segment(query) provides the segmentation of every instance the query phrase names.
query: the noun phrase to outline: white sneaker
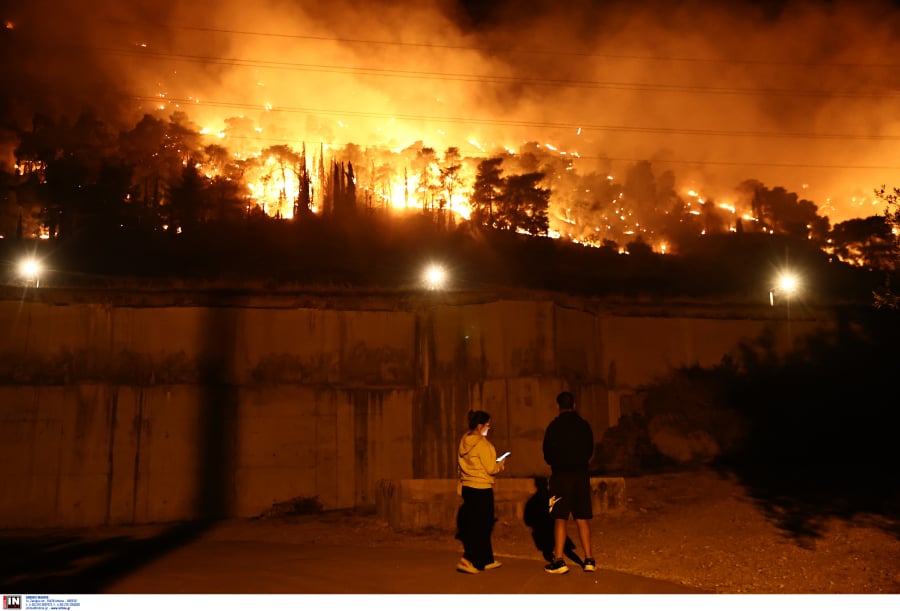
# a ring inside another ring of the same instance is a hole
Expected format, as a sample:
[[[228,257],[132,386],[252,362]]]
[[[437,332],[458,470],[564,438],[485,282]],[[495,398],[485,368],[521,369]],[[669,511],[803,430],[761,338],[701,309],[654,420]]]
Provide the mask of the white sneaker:
[[[569,570],[564,559],[555,559],[545,566],[545,572],[553,574],[566,574]]]
[[[470,561],[465,558],[460,558],[456,566],[457,571],[466,573],[471,574],[476,574],[480,572]]]
[[[495,560],[495,561],[485,565],[484,570],[489,570],[498,568],[502,566],[501,562]]]

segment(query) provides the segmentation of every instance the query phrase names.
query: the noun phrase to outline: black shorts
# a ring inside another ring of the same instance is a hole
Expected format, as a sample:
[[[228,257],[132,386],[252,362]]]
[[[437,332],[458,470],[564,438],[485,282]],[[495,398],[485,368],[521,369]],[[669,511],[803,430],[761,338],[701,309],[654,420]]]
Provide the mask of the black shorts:
[[[552,474],[549,481],[550,501],[550,516],[555,519],[567,519],[570,514],[576,519],[592,519],[592,504],[590,482],[590,475],[586,472],[559,472]]]

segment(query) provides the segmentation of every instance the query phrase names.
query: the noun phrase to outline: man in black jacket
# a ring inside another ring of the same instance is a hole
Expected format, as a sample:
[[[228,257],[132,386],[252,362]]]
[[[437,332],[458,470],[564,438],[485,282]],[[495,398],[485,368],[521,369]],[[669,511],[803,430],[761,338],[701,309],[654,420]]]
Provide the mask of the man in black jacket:
[[[558,415],[547,427],[543,441],[544,460],[551,467],[549,512],[554,521],[554,548],[553,559],[545,568],[546,573],[563,574],[569,571],[563,555],[567,534],[567,521],[570,513],[574,518],[584,554],[583,569],[589,572],[596,570],[596,564],[592,556],[590,525],[592,517],[592,505],[589,470],[589,463],[594,451],[594,439],[591,427],[575,410],[575,399],[573,394],[566,391],[557,395]]]

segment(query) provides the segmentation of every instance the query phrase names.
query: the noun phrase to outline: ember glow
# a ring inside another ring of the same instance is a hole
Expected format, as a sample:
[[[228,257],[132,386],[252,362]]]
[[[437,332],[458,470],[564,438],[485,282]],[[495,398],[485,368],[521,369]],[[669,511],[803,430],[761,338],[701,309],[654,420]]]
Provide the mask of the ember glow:
[[[550,233],[592,244],[642,235],[659,250],[658,219],[672,211],[649,209],[645,200],[622,191],[642,179],[633,175],[634,164],[650,162],[656,191],[671,190],[706,231],[756,223],[753,209],[737,188],[746,179],[784,188],[814,202],[831,222],[882,213],[872,189],[898,182],[900,126],[891,94],[900,75],[886,58],[898,56],[900,14],[891,4],[874,2],[791,2],[766,10],[759,3],[551,2],[359,2],[256,3],[95,0],[89,10],[74,0],[35,0],[4,9],[3,60],[14,86],[5,110],[9,122],[28,129],[35,112],[75,115],[86,107],[128,131],[146,114],[165,121],[182,112],[197,129],[204,146],[219,145],[239,164],[249,201],[270,216],[292,218],[303,171],[309,179],[311,212],[322,213],[321,168],[340,161],[353,163],[355,193],[361,206],[398,210],[434,208],[466,220],[477,161],[492,155],[514,157],[507,172],[544,171],[551,191]],[[235,181],[226,164],[197,158],[198,171],[209,178]],[[9,134],[0,140],[0,160],[12,167],[16,140]]]

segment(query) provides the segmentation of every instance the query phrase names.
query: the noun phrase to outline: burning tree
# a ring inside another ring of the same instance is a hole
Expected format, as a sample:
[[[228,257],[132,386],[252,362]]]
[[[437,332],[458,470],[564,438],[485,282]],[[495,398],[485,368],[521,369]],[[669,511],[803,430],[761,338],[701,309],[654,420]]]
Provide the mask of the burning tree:
[[[472,209],[471,219],[476,224],[494,227],[494,215],[496,211],[496,203],[500,198],[504,183],[501,166],[503,162],[502,158],[491,158],[483,160],[479,164],[471,198]]]
[[[890,266],[891,261],[895,248],[891,225],[884,216],[874,215],[864,219],[858,218],[845,221],[835,225],[829,235],[829,242],[830,246],[825,248],[826,252],[833,254],[842,261],[871,270],[883,270]]]
[[[886,275],[883,287],[874,294],[876,307],[883,307],[893,309],[900,309],[900,294],[896,294],[894,287],[897,283],[900,266],[900,188],[894,187],[890,193],[883,184],[880,189],[875,190],[875,195],[886,203],[885,214],[885,219],[891,228],[890,248],[887,265],[885,271]]]
[[[307,165],[306,146],[304,141],[295,173],[298,175],[298,186],[297,197],[294,206],[294,217],[296,218],[302,215],[308,215],[312,213],[311,205],[312,199],[312,181]]]
[[[759,222],[764,231],[767,229],[776,233],[814,240],[818,243],[823,243],[829,228],[829,217],[820,217],[817,212],[817,206],[811,201],[800,199],[796,193],[789,192],[782,187],[768,188],[759,182],[750,180],[743,183],[740,188],[752,193],[751,203],[753,215]]]
[[[164,119],[149,115],[118,133],[92,117],[82,117],[75,125],[36,116],[30,131],[22,130],[16,158],[21,178],[12,188],[34,210],[44,210],[45,237],[65,235],[64,221],[102,219],[104,228],[156,230],[167,224],[172,227],[261,215],[300,222],[315,216],[352,216],[357,207],[401,213],[416,207],[446,230],[464,218],[476,225],[536,235],[548,235],[599,247],[638,241],[659,252],[677,253],[699,236],[734,231],[785,233],[818,241],[827,231],[828,219],[818,216],[816,206],[781,188],[770,189],[753,180],[737,190],[745,196],[732,204],[703,198],[692,190],[688,199],[678,193],[672,172],[659,173],[649,161],[638,161],[616,181],[606,160],[602,173],[576,153],[557,151],[551,144],[522,143],[518,150],[477,145],[477,156],[464,156],[457,146],[438,151],[419,140],[405,147],[320,144],[307,153],[305,141],[298,152],[286,144],[263,145],[262,128],[249,118],[226,118],[224,130],[199,129],[180,110]],[[10,231],[17,216],[7,213]]]
[[[544,178],[544,174],[536,172],[525,174],[506,177],[504,192],[501,197],[501,205],[499,218],[507,229],[524,232],[533,235],[548,235],[548,212],[550,196],[550,189],[543,188],[538,185]]]
[[[169,188],[169,226],[172,230],[179,229],[193,229],[197,222],[206,221],[209,210],[206,186],[204,177],[199,173],[196,163],[191,162],[186,165],[182,171],[181,180]]]
[[[504,159],[495,157],[483,161],[479,164],[471,196],[472,220],[477,224],[486,225],[493,228],[527,233],[533,235],[547,235],[549,227],[548,213],[551,190],[540,186],[545,176],[540,171],[503,177],[501,167]]]

